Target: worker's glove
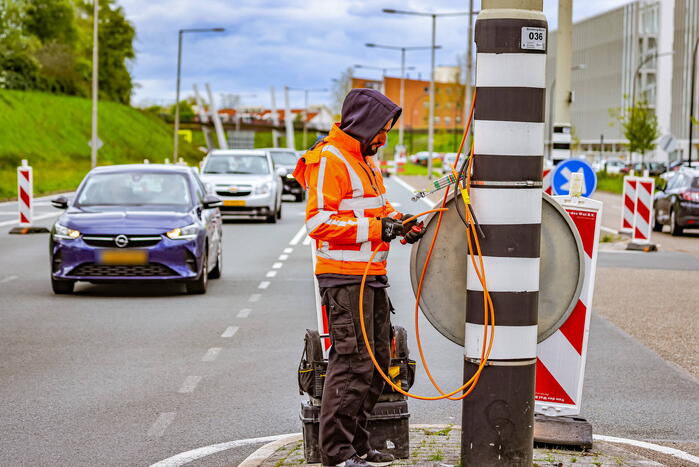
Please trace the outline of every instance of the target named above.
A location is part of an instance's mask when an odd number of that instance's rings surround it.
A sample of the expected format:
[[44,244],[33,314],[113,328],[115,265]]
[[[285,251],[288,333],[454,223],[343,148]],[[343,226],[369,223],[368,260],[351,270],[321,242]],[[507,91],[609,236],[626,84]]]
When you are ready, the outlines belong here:
[[383,242],[389,242],[397,237],[397,236],[402,234],[403,228],[401,221],[388,217],[384,217],[380,219],[382,224],[381,231],[381,237]]
[[[401,233],[402,236],[405,236],[412,228],[412,227],[416,225],[418,219],[414,219],[409,222],[404,224],[403,225],[403,229]],[[401,217],[400,221],[403,222],[407,219],[408,219],[414,216],[411,214],[406,213]]]
[[400,243],[407,243],[412,244],[416,242],[423,237],[426,231],[423,222],[421,222],[414,225],[404,236],[404,238]]

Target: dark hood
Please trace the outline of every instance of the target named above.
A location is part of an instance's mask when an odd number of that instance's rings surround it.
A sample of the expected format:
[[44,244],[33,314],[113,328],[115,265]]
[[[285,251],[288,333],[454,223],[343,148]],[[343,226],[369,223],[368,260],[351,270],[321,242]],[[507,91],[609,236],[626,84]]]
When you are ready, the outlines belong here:
[[340,129],[361,143],[362,148],[367,147],[382,128],[391,120],[391,128],[401,115],[402,109],[381,93],[372,89],[360,88],[351,90],[345,98],[342,109]]

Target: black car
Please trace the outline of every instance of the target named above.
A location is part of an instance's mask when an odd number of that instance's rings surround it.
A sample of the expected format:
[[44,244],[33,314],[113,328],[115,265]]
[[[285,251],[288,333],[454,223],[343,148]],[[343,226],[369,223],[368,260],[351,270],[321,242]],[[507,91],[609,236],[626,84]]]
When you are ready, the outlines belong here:
[[270,152],[276,168],[282,168],[286,170],[286,174],[282,175],[283,185],[283,190],[282,194],[290,194],[294,196],[296,201],[304,201],[306,196],[305,190],[299,184],[292,174],[296,166],[298,159],[297,153],[291,149],[275,148],[267,148],[266,150]]
[[665,188],[655,194],[654,203],[653,230],[661,231],[664,225],[669,225],[671,235],[681,235],[684,228],[699,228],[699,171],[687,168],[677,172],[669,179]]

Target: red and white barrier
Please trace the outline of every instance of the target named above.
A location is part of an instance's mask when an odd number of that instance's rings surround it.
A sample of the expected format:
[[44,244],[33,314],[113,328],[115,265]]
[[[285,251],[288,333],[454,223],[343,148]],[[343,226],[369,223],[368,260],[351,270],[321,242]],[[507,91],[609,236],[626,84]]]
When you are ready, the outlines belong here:
[[22,165],[17,168],[18,188],[18,205],[19,227],[31,227],[33,216],[33,175],[32,168],[28,165],[27,160],[22,160]]
[[633,219],[633,225],[632,242],[638,244],[649,244],[651,239],[653,208],[654,178],[637,178],[636,182],[635,211]]
[[542,187],[544,192],[549,195],[553,195],[552,190],[552,185],[551,181],[552,177],[552,171],[554,171],[550,168],[547,168],[543,170],[543,187]]
[[634,221],[636,197],[637,177],[633,176],[624,176],[623,181],[622,210],[621,225],[620,232],[627,233],[632,233]]
[[556,196],[555,199],[571,217],[580,235],[585,255],[585,273],[583,285],[576,307],[562,326],[553,334],[537,345],[537,358],[535,408],[536,412],[552,416],[565,416],[578,415],[580,411],[590,323],[602,213],[602,202],[586,198],[578,198],[566,196]]

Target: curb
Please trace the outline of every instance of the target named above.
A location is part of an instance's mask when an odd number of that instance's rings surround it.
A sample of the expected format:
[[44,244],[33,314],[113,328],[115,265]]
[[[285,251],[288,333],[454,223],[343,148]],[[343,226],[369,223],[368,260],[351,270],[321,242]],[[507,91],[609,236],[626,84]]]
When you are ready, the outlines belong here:
[[302,433],[295,433],[271,442],[261,447],[255,451],[238,465],[238,467],[256,467],[260,466],[262,462],[271,456],[275,452],[282,447],[288,444],[302,440],[303,438]]

